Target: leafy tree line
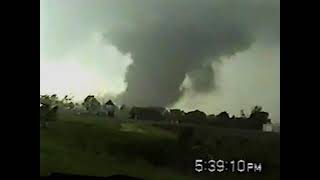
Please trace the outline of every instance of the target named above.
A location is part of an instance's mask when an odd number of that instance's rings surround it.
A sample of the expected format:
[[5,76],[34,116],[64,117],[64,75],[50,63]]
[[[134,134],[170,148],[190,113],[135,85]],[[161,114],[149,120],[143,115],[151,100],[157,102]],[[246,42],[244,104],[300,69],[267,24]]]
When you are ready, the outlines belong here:
[[[208,115],[201,111],[197,110],[188,112],[178,109],[174,109],[166,110],[166,108],[156,107],[158,108],[148,107],[132,107],[129,113],[128,118],[139,119],[151,120],[164,121],[170,122],[176,124],[182,123],[201,124],[206,124],[215,126],[236,128],[251,129],[262,129],[263,124],[272,122],[269,118],[269,113],[264,111],[261,106],[255,106],[251,111],[250,115],[246,115],[242,109],[240,112],[240,117],[236,117],[234,116],[230,117],[229,113],[225,111],[220,113],[217,115],[212,114]],[[100,103],[94,95],[89,95],[85,98],[81,104],[72,102],[73,97],[65,96],[61,99],[58,98],[56,94],[50,95],[44,95],[40,96],[40,103],[43,105],[42,110],[42,119],[46,116],[44,112],[48,112],[54,107],[61,109],[75,110],[76,108],[81,106],[86,112],[92,114],[97,115],[106,114],[103,112],[105,107],[104,104]],[[124,105],[122,105],[120,109],[128,108]],[[57,112],[57,109],[53,110]]]
[[165,121],[174,124],[178,124],[182,123],[189,124],[197,124],[217,126],[224,127],[232,128],[253,129],[257,129],[262,130],[263,124],[272,122],[269,118],[269,113],[263,111],[261,106],[255,106],[252,110],[250,115],[248,117],[242,109],[239,117],[234,116],[230,117],[229,113],[225,111],[220,113],[217,115],[212,114],[208,115],[202,111],[198,110],[188,112],[184,112],[183,110],[178,109],[174,109],[166,110],[165,108],[153,107],[135,107],[131,108],[131,110],[129,114],[129,118],[137,120]]
[[60,101],[58,97],[56,94],[52,94],[54,95],[40,95],[40,104],[49,106],[51,107],[56,106],[60,108],[72,109],[76,106],[75,105],[72,101],[73,97],[69,97],[68,95],[64,96]]
[[240,117],[236,117],[234,116],[230,117],[229,113],[225,111],[220,113],[217,115],[212,114],[208,115],[205,114],[205,113],[198,110],[189,112],[187,113],[181,112],[179,118],[179,122],[184,122],[202,124],[206,124],[216,126],[232,128],[251,129],[262,129],[263,125],[267,123],[271,123],[271,119],[269,119],[269,113],[264,111],[263,111],[261,106],[255,106],[252,110],[249,116],[246,115],[242,109],[240,112]]
[[48,96],[50,95],[41,95],[40,98],[40,127],[44,127],[45,129],[48,125],[48,122],[52,121],[56,121],[57,117],[58,105],[58,99],[56,95]]
[[73,97],[69,97],[68,94],[61,99],[57,98],[59,97],[55,94],[51,95],[40,95],[40,106],[47,107],[45,108],[51,109],[54,107],[56,107],[63,110],[80,110],[78,109],[84,110],[88,113],[93,114],[97,114],[98,116],[100,112],[104,110],[104,105],[98,101],[94,95],[89,95],[84,99],[82,103],[74,103],[73,101]]

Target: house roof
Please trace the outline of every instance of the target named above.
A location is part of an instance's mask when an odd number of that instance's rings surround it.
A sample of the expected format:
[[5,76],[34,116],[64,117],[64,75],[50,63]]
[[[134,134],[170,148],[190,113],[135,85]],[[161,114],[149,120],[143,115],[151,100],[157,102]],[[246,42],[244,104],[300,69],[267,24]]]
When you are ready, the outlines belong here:
[[105,105],[114,105],[114,103],[110,100],[106,102]]

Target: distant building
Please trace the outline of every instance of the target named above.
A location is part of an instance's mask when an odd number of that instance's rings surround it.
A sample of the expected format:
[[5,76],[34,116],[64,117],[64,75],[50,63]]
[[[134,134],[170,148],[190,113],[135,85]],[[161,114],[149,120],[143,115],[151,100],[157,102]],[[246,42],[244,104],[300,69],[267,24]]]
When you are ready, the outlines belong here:
[[129,113],[130,117],[129,117],[130,119],[143,120],[151,120],[156,121],[163,120],[165,119],[165,115],[167,111],[165,108],[161,107],[132,107]]
[[265,123],[267,124],[263,124],[263,131],[266,132],[272,132],[273,131],[273,127],[272,123]]
[[107,115],[107,116],[112,117],[114,117],[114,115],[116,108],[115,104],[110,100],[109,101],[105,103],[104,107],[106,111]]

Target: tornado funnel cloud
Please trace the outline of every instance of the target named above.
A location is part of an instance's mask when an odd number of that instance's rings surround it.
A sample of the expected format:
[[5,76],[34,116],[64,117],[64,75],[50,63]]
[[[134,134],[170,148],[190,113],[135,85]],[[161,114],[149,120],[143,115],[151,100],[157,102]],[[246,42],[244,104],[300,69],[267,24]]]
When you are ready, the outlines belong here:
[[[265,1],[258,3],[250,0],[246,0],[240,4],[235,1],[222,0],[197,2],[188,0],[186,1],[179,0],[174,2],[156,1],[149,1],[144,4],[145,10],[142,10],[140,15],[135,15],[126,19],[132,23],[125,25],[113,26],[109,31],[104,34],[104,38],[113,44],[123,53],[130,53],[134,62],[128,67],[125,80],[127,84],[127,90],[118,97],[124,103],[145,106],[151,105],[166,106],[173,104],[184,94],[180,87],[186,77],[190,78],[193,91],[200,93],[205,93],[215,89],[215,73],[212,67],[212,62],[219,60],[222,56],[231,56],[239,52],[247,50],[255,41],[258,36],[261,36],[261,27],[269,27],[268,35],[272,34],[272,29],[277,27],[277,19],[265,12],[272,12],[277,13],[277,1]],[[140,8],[141,3],[133,3],[131,9],[134,12]]]

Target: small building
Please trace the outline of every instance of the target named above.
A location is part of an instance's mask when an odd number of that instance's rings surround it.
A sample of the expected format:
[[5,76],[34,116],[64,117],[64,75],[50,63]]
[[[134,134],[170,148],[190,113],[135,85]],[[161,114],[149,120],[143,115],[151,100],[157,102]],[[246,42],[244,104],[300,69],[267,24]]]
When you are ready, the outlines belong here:
[[272,123],[265,123],[267,124],[263,124],[263,131],[266,132],[272,132],[273,131],[273,127]]
[[156,121],[163,120],[165,119],[165,115],[167,111],[165,108],[161,107],[132,107],[129,113],[130,117],[128,118],[132,119],[141,120],[145,120]]
[[108,101],[104,104],[104,107],[106,111],[107,116],[112,117],[114,117],[115,112],[116,108],[115,104],[110,100]]

